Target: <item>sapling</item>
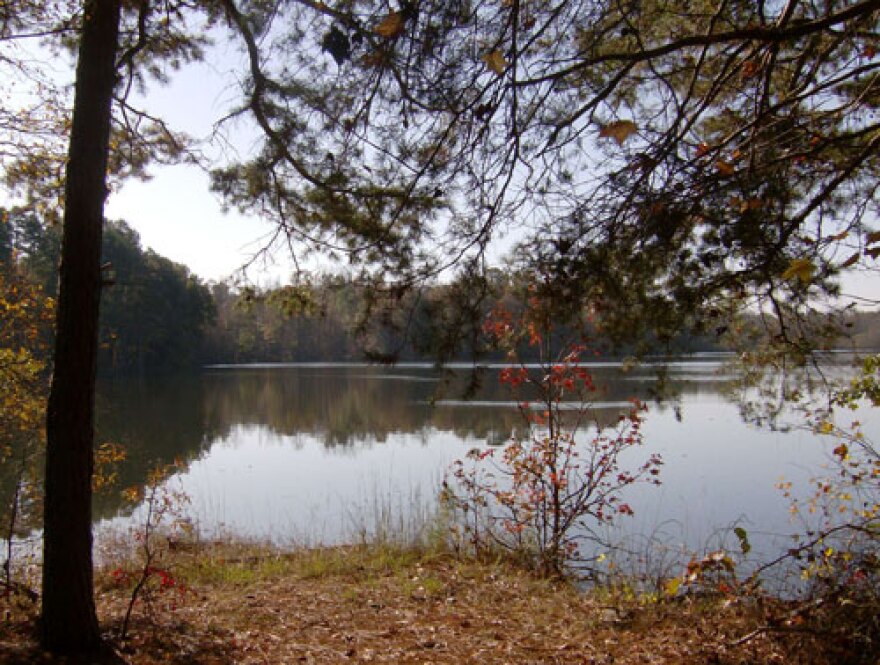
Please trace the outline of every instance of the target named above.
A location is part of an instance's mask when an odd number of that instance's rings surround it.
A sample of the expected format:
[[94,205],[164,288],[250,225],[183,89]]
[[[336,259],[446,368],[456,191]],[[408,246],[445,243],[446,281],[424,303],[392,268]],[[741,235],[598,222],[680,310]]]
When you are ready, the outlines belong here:
[[171,591],[174,595],[168,606],[171,610],[176,609],[178,600],[183,599],[187,592],[187,586],[170,571],[167,565],[167,554],[174,537],[191,531],[191,524],[185,514],[186,507],[190,502],[189,496],[182,490],[171,486],[171,474],[181,466],[176,463],[158,466],[150,473],[144,486],[128,488],[124,493],[125,498],[133,503],[139,503],[144,518],[133,534],[139,557],[139,565],[132,570],[117,568],[111,574],[118,585],[133,584],[126,610],[119,632],[119,639],[124,640],[127,636],[134,607],[141,598],[150,614],[156,611],[153,602],[155,593],[163,594]]
[[[496,309],[485,325],[486,334],[508,349],[511,364],[500,372],[500,380],[516,395],[525,426],[522,434],[515,432],[504,447],[471,450],[466,461],[459,460],[453,465],[444,493],[446,501],[460,513],[460,523],[452,525],[476,552],[501,548],[549,577],[563,575],[567,566],[587,564],[590,558],[582,549],[583,541],[600,539],[597,529],[622,515],[633,515],[633,508],[621,498],[623,489],[637,482],[659,483],[660,456],[652,455],[632,471],[622,465],[621,455],[643,443],[641,428],[646,405],[634,399],[613,425],[601,425],[590,407],[598,389],[582,359],[588,348],[582,343],[562,345],[562,350],[554,353],[549,340],[552,326],[542,321],[541,311],[534,302],[519,318],[502,309]],[[537,368],[522,361],[517,349],[523,340],[538,357]]]

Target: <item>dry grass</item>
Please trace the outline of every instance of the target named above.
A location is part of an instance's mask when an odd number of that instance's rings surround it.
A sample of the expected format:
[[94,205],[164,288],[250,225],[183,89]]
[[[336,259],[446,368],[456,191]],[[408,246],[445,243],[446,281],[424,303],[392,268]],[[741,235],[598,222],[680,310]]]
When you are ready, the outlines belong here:
[[[175,575],[188,580],[189,589],[176,610],[167,605],[172,595],[161,594],[152,612],[137,611],[128,642],[113,642],[122,662],[134,665],[165,663],[216,665],[223,663],[256,664],[370,662],[381,663],[515,663],[840,663],[839,653],[814,635],[762,631],[738,646],[732,644],[760,626],[754,607],[706,599],[667,603],[624,601],[605,595],[579,593],[567,585],[541,580],[505,564],[474,562],[380,546],[311,550],[282,555],[262,548],[217,546],[204,551],[175,554]],[[54,662],[34,647],[32,608],[11,609],[0,635],[0,662]],[[128,590],[116,587],[108,573],[101,573],[98,586],[98,610],[109,633],[118,627],[125,610]]]

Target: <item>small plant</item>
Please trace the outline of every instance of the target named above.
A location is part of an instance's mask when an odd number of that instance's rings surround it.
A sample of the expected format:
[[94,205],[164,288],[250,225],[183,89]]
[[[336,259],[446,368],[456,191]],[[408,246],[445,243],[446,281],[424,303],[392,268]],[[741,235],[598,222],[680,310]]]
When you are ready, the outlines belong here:
[[674,597],[682,593],[693,594],[712,594],[731,595],[741,587],[736,575],[736,564],[733,558],[724,550],[715,550],[699,558],[694,557],[687,564],[685,570],[681,576],[672,578],[666,581],[663,590],[665,597]]
[[[797,624],[799,631],[829,645],[842,645],[840,661],[873,663],[880,644],[880,481],[880,453],[867,436],[860,421],[845,422],[847,412],[880,406],[880,356],[872,356],[865,361],[859,374],[846,387],[832,390],[830,400],[818,407],[810,403],[805,393],[798,393],[793,400],[802,412],[807,428],[821,441],[829,441],[830,460],[827,472],[812,479],[812,492],[804,499],[798,499],[792,482],[780,482],[779,487],[790,501],[791,515],[803,523],[803,529],[787,552],[759,567],[748,580],[747,588],[754,589],[769,572],[782,566],[784,571],[796,570],[800,575],[797,600],[785,615],[785,626]],[[780,623],[777,617],[770,617],[764,630],[773,630]]]
[[858,420],[842,423],[847,412],[862,408],[876,408],[880,403],[880,356],[872,356],[865,360],[861,371],[848,386],[833,393],[830,407],[805,410],[809,428],[821,439],[830,440],[831,460],[828,474],[813,479],[813,493],[806,501],[792,498],[791,483],[780,483],[781,488],[792,501],[791,512],[810,525],[797,554],[804,562],[802,577],[806,580],[835,579],[836,583],[847,581],[853,584],[868,580],[873,584],[880,574],[880,453],[865,433],[862,423]]
[[[461,517],[452,523],[456,537],[477,553],[500,548],[547,576],[562,576],[568,566],[586,567],[592,559],[582,548],[585,541],[601,541],[597,528],[610,523],[619,516],[634,514],[630,505],[622,500],[623,489],[639,480],[657,484],[661,459],[655,454],[631,472],[620,464],[623,453],[642,444],[641,426],[645,405],[637,400],[611,424],[601,424],[590,404],[597,390],[590,373],[581,360],[588,348],[583,344],[562,344],[562,351],[553,354],[550,339],[552,327],[535,299],[519,319],[503,309],[495,309],[484,329],[498,344],[507,347],[512,364],[501,371],[500,380],[515,394],[526,426],[524,435],[514,434],[503,448],[473,449],[464,461],[456,461],[444,489],[444,499]],[[539,361],[531,366],[522,361],[516,347],[523,341]],[[528,389],[531,400],[523,395]]]
[[170,486],[170,476],[182,465],[178,462],[156,467],[149,475],[143,487],[130,487],[123,492],[124,497],[134,504],[140,504],[144,514],[143,521],[132,535],[137,546],[137,556],[131,567],[118,567],[110,573],[115,584],[121,587],[132,586],[129,600],[119,633],[119,639],[124,640],[127,636],[134,607],[140,600],[145,607],[147,615],[152,617],[162,610],[174,611],[189,591],[187,585],[175,576],[167,564],[167,555],[176,539],[191,532],[191,524],[185,515],[186,506],[190,503],[189,497],[183,490]]

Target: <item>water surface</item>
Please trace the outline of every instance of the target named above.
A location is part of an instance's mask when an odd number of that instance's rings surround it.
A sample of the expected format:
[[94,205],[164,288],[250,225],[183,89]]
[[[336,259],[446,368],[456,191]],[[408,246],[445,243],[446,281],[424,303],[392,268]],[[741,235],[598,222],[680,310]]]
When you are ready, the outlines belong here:
[[[190,515],[202,536],[229,535],[311,545],[351,541],[382,524],[404,529],[432,510],[440,484],[449,465],[475,447],[500,444],[524,428],[515,397],[498,383],[498,364],[484,368],[478,393],[468,400],[462,394],[471,375],[465,365],[441,370],[415,363],[388,368],[357,364],[216,366],[187,377],[107,382],[99,385],[99,437],[126,445],[130,458],[120,471],[120,486],[143,482],[149,467],[158,461],[183,460],[186,468],[174,479],[191,498]],[[791,481],[807,495],[809,481],[829,459],[829,443],[795,427],[787,432],[742,421],[740,403],[727,394],[732,376],[718,356],[697,356],[668,363],[664,393],[677,395],[676,400],[653,401],[659,365],[645,365],[625,374],[615,362],[591,364],[598,389],[593,404],[598,422],[613,423],[634,395],[651,402],[643,430],[645,446],[626,455],[633,467],[656,451],[663,456],[662,486],[631,487],[626,499],[636,512],[611,537],[662,541],[667,547],[700,550],[730,539],[733,525],[747,528],[754,542],[768,552],[788,547],[788,535],[803,528],[790,520],[789,504],[775,485],[782,480]],[[96,511],[103,528],[124,526],[130,510],[121,505],[116,492],[98,497]],[[868,434],[878,428],[872,419]]]

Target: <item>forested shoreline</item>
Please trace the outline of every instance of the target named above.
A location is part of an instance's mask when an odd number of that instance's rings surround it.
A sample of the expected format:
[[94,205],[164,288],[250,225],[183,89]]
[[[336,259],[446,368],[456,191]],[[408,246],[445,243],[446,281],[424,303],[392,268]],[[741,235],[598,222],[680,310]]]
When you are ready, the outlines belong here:
[[[514,311],[523,307],[528,298],[528,276],[495,269],[475,308],[458,297],[459,284],[431,284],[399,296],[392,294],[383,300],[351,278],[324,274],[290,287],[236,287],[224,282],[208,282],[193,274],[189,269],[141,246],[138,234],[123,221],[107,221],[102,252],[104,283],[101,300],[99,371],[103,374],[140,374],[190,369],[208,364],[265,362],[412,361],[485,360],[502,358],[482,337],[481,323],[499,303]],[[0,227],[0,260],[6,273],[16,272],[50,303],[57,291],[60,230],[21,210],[3,211]],[[605,356],[618,357],[640,351],[670,354],[734,349],[726,325],[697,326],[666,339],[649,338],[611,346],[602,339],[601,319],[581,317],[582,330],[560,325],[557,335],[568,340],[579,334]],[[866,350],[880,347],[880,328],[877,313],[851,312],[839,347]],[[448,339],[448,319],[458,317],[466,323],[457,338]],[[52,338],[49,319],[42,323],[41,336],[47,342]]]

